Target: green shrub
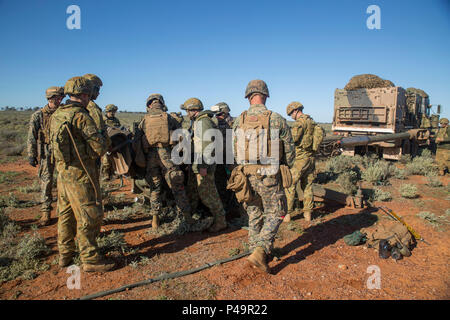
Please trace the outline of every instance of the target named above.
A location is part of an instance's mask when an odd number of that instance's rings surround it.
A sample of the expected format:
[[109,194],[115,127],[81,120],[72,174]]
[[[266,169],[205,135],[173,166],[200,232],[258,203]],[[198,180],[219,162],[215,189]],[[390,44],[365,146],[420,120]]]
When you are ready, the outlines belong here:
[[417,216],[425,220],[434,227],[437,228],[439,228],[442,224],[446,224],[449,222],[448,221],[445,215],[439,216],[435,216],[435,214],[428,212],[421,212],[417,214]]
[[395,178],[401,180],[405,180],[406,178],[406,174],[405,170],[397,168],[398,167],[394,167],[392,174]]
[[118,251],[122,253],[125,253],[128,249],[128,245],[124,239],[123,234],[113,231],[112,232],[105,236],[101,236],[97,238],[97,243],[99,248],[101,252],[105,254],[111,251]]
[[343,192],[349,195],[351,195],[355,194],[358,188],[357,184],[358,180],[358,175],[356,172],[352,171],[347,171],[342,173],[341,173],[336,180],[336,182],[341,190]]
[[325,171],[334,173],[334,174],[338,175],[347,171],[352,170],[355,166],[353,157],[341,155],[335,157],[331,157],[327,162],[325,167]]
[[392,197],[391,193],[382,190],[378,188],[375,188],[373,197],[374,201],[381,201],[386,202],[384,201],[389,201],[393,198]]
[[442,182],[441,182],[437,176],[430,175],[428,176],[427,177],[427,185],[434,188],[438,188],[443,186]]
[[0,196],[0,208],[9,207],[13,207],[15,208],[20,206],[20,202],[19,201],[13,193],[9,193],[9,195],[7,196]]
[[17,188],[18,191],[24,193],[28,194],[29,193],[33,193],[40,192],[40,185],[38,181],[35,181],[32,185],[28,185],[20,187]]
[[393,170],[392,165],[383,160],[379,160],[381,161],[376,161],[371,163],[362,173],[362,179],[374,185],[386,184]]
[[51,251],[47,246],[43,237],[39,233],[35,232],[32,234],[26,234],[20,241],[17,246],[16,251],[16,258],[21,259],[35,259],[47,254]]
[[418,156],[420,157],[415,157],[412,161],[406,165],[406,169],[405,170],[407,175],[430,175],[435,174],[437,170],[437,166],[434,163],[434,162],[433,158],[426,156]]
[[400,186],[399,191],[402,197],[410,199],[415,198],[418,196],[417,192],[417,188],[415,185],[409,184],[404,184]]

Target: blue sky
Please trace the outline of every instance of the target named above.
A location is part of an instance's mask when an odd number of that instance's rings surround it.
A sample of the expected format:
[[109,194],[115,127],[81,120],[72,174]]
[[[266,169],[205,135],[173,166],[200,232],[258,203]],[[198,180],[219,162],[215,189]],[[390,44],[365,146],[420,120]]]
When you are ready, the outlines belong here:
[[[332,122],[334,89],[343,87],[354,74],[374,73],[403,87],[418,87],[429,93],[432,104],[442,104],[444,109],[443,116],[450,117],[450,5],[448,0],[414,1],[343,0],[339,1],[212,1],[136,1],[96,0],[20,1],[0,0],[0,106],[43,106],[46,102],[44,92],[48,86],[63,85],[69,77],[91,73],[99,75],[104,83],[97,103],[102,107],[111,102],[128,111],[145,111],[145,100],[151,92],[163,94],[170,111],[179,111],[179,105],[192,96],[200,98],[206,107],[221,101],[228,102],[235,117],[249,106],[243,94],[249,80],[258,78],[266,81],[271,91],[267,106],[285,116],[285,107],[295,99],[305,104],[305,110],[318,122]],[[67,6],[75,4],[81,8],[81,30],[70,30],[66,28]],[[375,4],[381,8],[381,30],[369,30],[366,25],[368,6]]]

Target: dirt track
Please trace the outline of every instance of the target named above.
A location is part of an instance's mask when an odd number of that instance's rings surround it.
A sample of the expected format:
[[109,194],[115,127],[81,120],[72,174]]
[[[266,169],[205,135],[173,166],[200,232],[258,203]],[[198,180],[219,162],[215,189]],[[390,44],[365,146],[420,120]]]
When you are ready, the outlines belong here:
[[[184,277],[157,283],[108,296],[102,299],[449,299],[450,259],[448,224],[440,232],[415,215],[421,211],[429,211],[442,216],[450,206],[449,196],[444,187],[438,192],[425,185],[425,177],[413,176],[408,182],[418,184],[423,208],[418,207],[416,201],[398,198],[398,184],[394,179],[390,188],[395,200],[384,204],[400,215],[418,231],[431,245],[419,242],[410,257],[396,262],[392,259],[381,260],[375,250],[363,246],[351,247],[345,244],[342,237],[356,230],[373,224],[372,214],[385,219],[382,213],[374,209],[350,209],[339,207],[323,207],[315,210],[313,224],[309,225],[299,216],[294,218],[303,231],[288,230],[286,223],[281,226],[275,245],[282,254],[281,258],[270,262],[273,275],[262,274],[248,265],[245,258],[218,266]],[[172,236],[157,237],[146,232],[152,225],[148,219],[138,215],[130,220],[106,224],[101,231],[106,232],[113,230],[123,232],[127,244],[137,252],[117,259],[119,268],[111,273],[97,274],[81,273],[81,290],[69,290],[66,285],[69,274],[50,263],[57,257],[55,209],[52,213],[52,225],[38,229],[54,252],[45,260],[52,267],[32,280],[13,280],[0,285],[0,299],[72,299],[96,292],[158,276],[165,272],[169,273],[193,268],[230,256],[230,250],[238,248],[243,251],[243,242],[247,241],[247,230],[231,228],[217,234],[193,233],[178,237]],[[10,210],[10,218],[18,222],[27,232],[39,213],[39,206]],[[36,169],[32,168],[24,161],[12,164],[1,164],[0,170],[23,172],[18,178],[18,185],[30,184],[36,174]],[[381,289],[368,289],[366,284],[370,275],[366,270],[373,265],[379,266],[381,273]],[[149,263],[135,268],[129,264],[142,256],[149,257]],[[0,185],[0,195],[11,193],[11,185]],[[122,191],[130,198],[128,181]],[[441,178],[445,187],[449,183],[450,177]],[[20,199],[29,199],[31,195],[17,194]]]

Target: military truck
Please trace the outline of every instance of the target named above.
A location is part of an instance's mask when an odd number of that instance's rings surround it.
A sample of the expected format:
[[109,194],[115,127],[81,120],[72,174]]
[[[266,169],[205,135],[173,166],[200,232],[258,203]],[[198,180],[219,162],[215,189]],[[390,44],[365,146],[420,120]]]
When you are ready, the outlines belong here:
[[343,155],[364,154],[370,152],[374,152],[386,159],[399,160],[403,154],[415,155],[421,146],[429,146],[431,142],[430,138],[432,126],[437,123],[435,116],[430,116],[431,107],[428,96],[420,90],[406,90],[401,87],[391,87],[365,89],[361,88],[355,90],[335,89],[334,110],[332,128],[333,134],[342,137],[339,143]]

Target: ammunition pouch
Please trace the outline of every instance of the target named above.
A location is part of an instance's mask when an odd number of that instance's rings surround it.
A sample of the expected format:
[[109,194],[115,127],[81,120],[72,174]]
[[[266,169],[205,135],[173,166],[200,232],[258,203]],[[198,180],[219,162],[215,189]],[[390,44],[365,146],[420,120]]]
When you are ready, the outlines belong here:
[[291,172],[288,166],[284,165],[281,165],[280,168],[281,175],[283,188],[287,189],[288,188],[292,186],[293,181]]
[[249,202],[253,199],[253,195],[247,176],[248,174],[244,173],[245,166],[240,165],[235,167],[232,172],[230,177],[227,183],[227,189],[235,192],[236,199],[240,203]]

